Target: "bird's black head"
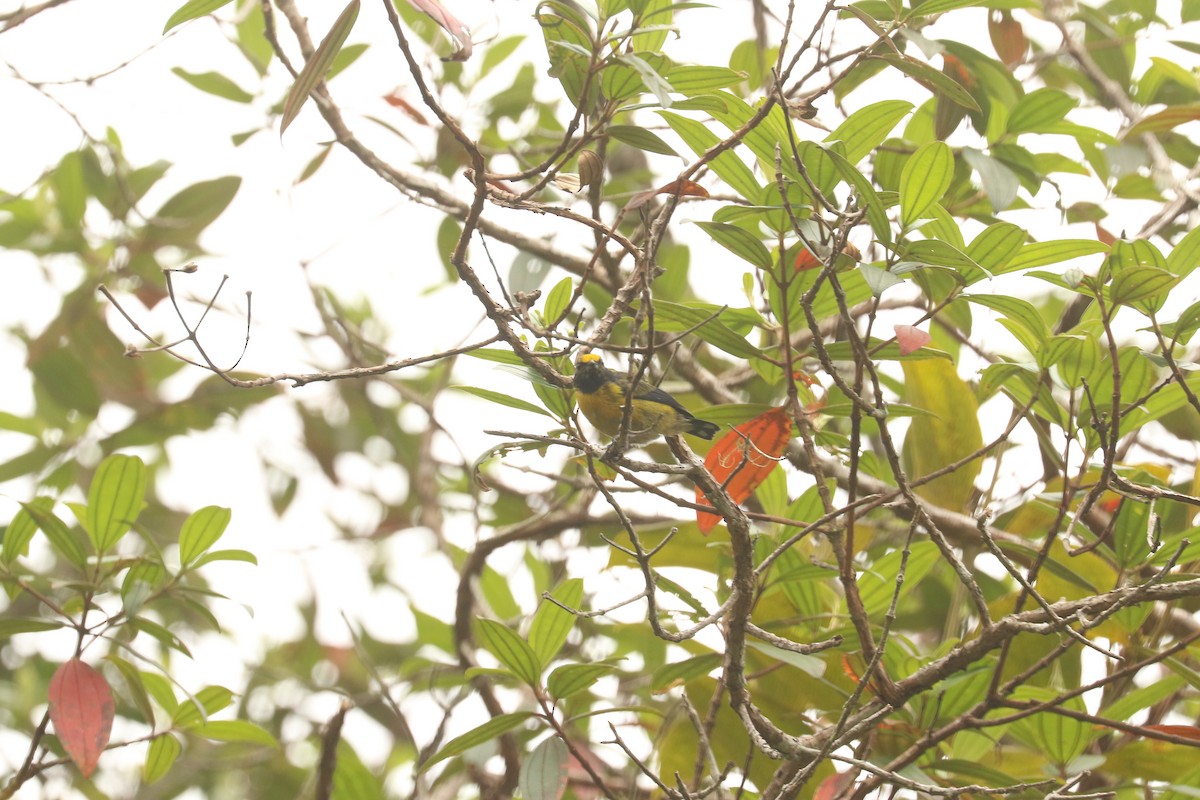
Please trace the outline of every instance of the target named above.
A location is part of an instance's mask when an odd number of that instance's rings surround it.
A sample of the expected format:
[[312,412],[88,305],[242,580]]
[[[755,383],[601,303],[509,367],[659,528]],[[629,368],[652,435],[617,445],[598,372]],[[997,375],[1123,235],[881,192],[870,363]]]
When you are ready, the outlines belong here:
[[584,393],[594,392],[610,379],[608,370],[604,365],[600,356],[594,353],[587,353],[580,356],[575,363],[576,371],[574,377],[574,385],[577,390]]

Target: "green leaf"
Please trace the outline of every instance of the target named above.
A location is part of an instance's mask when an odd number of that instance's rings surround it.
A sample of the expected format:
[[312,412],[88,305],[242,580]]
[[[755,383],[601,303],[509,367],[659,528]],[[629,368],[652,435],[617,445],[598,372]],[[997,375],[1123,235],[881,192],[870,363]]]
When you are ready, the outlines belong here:
[[1114,697],[1109,705],[1102,709],[1102,716],[1124,722],[1129,721],[1136,713],[1165,699],[1184,687],[1185,681],[1178,676],[1172,675],[1159,676],[1151,683],[1144,687],[1133,688]]
[[83,164],[83,152],[73,151],[64,155],[52,174],[55,199],[61,223],[64,229],[76,230],[80,228],[86,208],[88,196]]
[[760,269],[771,269],[772,259],[769,251],[759,238],[743,228],[726,223],[697,221],[695,224],[702,228],[713,240],[752,265]]
[[[38,528],[38,524],[29,511],[22,507],[14,516],[7,529],[3,533],[3,542],[0,551],[0,563],[10,564],[19,557],[28,555],[28,545]],[[42,496],[35,499],[29,504],[41,508],[45,513],[50,514],[55,501],[52,497]]]
[[547,324],[553,323],[561,319],[566,311],[574,293],[574,279],[569,276],[555,284],[547,294],[543,312]]
[[334,770],[332,791],[329,800],[385,800],[386,796],[383,791],[381,781],[362,761],[352,746],[343,738],[338,741],[336,751],[336,765]]
[[370,46],[366,44],[355,44],[341,48],[330,67],[325,77],[325,80],[331,80],[350,66],[362,56]]
[[902,223],[907,227],[923,217],[930,208],[941,199],[950,185],[954,167],[953,153],[945,143],[934,141],[920,147],[905,164],[901,176],[899,195]]
[[859,203],[866,208],[867,218],[873,232],[878,240],[886,244],[891,244],[892,240],[891,224],[882,201],[872,185],[851,161],[832,149],[824,151],[841,177],[853,186],[859,197]]
[[85,564],[87,556],[80,541],[51,510],[51,506],[44,503],[40,504],[36,500],[32,504],[21,503],[22,509],[31,516],[56,550],[71,563],[81,567]]
[[451,258],[462,232],[462,227],[453,217],[445,216],[439,225],[436,237],[436,246],[444,271],[447,281],[456,281],[458,272],[452,263]]
[[501,405],[516,409],[539,414],[553,418],[553,415],[543,408],[530,402],[501,393],[481,388],[460,385],[449,387],[455,390],[465,392]]
[[89,491],[86,521],[86,528],[97,552],[103,555],[128,532],[139,515],[144,502],[146,483],[145,465],[139,457],[115,454],[104,459],[98,467]]
[[5,639],[17,634],[49,631],[63,628],[66,623],[54,620],[26,618],[0,618],[0,639]]
[[280,131],[281,135],[294,120],[312,92],[324,78],[355,23],[360,7],[360,0],[351,0],[299,74],[284,100]]
[[721,654],[713,653],[707,653],[678,662],[670,663],[656,669],[651,679],[651,691],[658,691],[668,687],[678,682],[685,683],[692,679],[706,675],[721,665],[723,658]]
[[1143,118],[1130,128],[1125,135],[1126,139],[1135,138],[1147,133],[1156,133],[1171,130],[1180,125],[1200,119],[1200,102],[1182,105],[1170,106],[1163,110],[1147,116]]
[[159,641],[166,648],[175,650],[191,657],[190,651],[184,643],[178,636],[162,625],[144,617],[140,617],[130,621],[130,625],[137,630],[143,632]]
[[180,743],[174,735],[167,733],[158,736],[151,740],[143,767],[142,774],[143,781],[148,784],[156,781],[163,777],[171,768],[181,753],[182,748]]
[[[558,605],[543,598],[534,616],[528,634],[528,643],[540,664],[548,665],[562,648],[575,622],[575,616]],[[553,594],[554,598],[569,608],[578,609],[583,599],[583,583],[581,579],[576,578],[565,581]]]
[[231,509],[214,506],[207,506],[193,513],[185,521],[180,532],[180,562],[185,565],[189,564],[209,549],[223,534],[231,519]]
[[533,712],[526,711],[499,715],[491,719],[468,732],[449,741],[435,754],[418,768],[418,774],[423,773],[434,765],[445,759],[462,753],[478,745],[493,739],[516,728],[533,716]]
[[552,697],[562,700],[571,696],[593,685],[598,678],[616,671],[616,666],[602,663],[583,663],[579,664],[565,664],[554,669],[550,674],[547,680],[547,688]]
[[1093,336],[1074,334],[1055,335],[1047,344],[1039,361],[1039,366],[1050,367],[1057,367],[1060,378],[1068,388],[1077,389],[1083,385],[1084,380],[1094,380],[1095,373],[1104,364],[1104,357],[1100,344]]
[[225,210],[232,201],[241,185],[241,177],[225,176],[220,178],[199,182],[180,191],[165,202],[151,220],[147,238],[151,244],[158,246],[169,244],[192,245],[195,238]]
[[1006,222],[999,222],[990,226],[978,234],[966,250],[966,255],[988,272],[995,273],[1001,270],[1014,258],[1028,238],[1028,234],[1022,229],[1014,224]]
[[674,149],[653,132],[645,128],[634,126],[614,125],[607,128],[607,133],[613,138],[639,149],[649,152],[672,156],[678,156]]
[[482,645],[519,678],[532,687],[538,687],[542,665],[533,649],[515,633],[502,623],[483,618],[477,618],[478,637]]
[[555,735],[546,739],[537,746],[522,763],[519,775],[519,786],[522,797],[526,800],[560,800],[565,789],[568,777],[567,767],[569,756],[568,748],[559,736]]
[[480,77],[484,76],[501,63],[516,50],[525,38],[523,35],[514,35],[493,42],[483,54],[479,65]]
[[154,710],[149,698],[142,673],[128,661],[110,652],[104,658],[114,665],[123,678],[129,695],[143,716],[146,723],[153,726],[155,721]]
[[831,133],[825,138],[826,142],[842,141],[845,149],[844,157],[850,164],[856,164],[863,158],[878,148],[896,126],[913,108],[913,104],[905,100],[884,100],[864,107],[853,113]]
[[[1168,265],[1166,260],[1154,244],[1146,240],[1129,240],[1121,239],[1113,243],[1104,265],[1105,269],[1110,276],[1117,276],[1130,267],[1146,266],[1154,267],[1165,270]],[[1102,280],[1108,280],[1108,275],[1101,271]]]
[[173,713],[179,704],[174,694],[171,682],[161,674],[142,671],[140,675],[141,683],[145,690],[156,703],[169,713]]
[[[866,611],[872,616],[880,615],[888,609],[895,591],[902,558],[902,550],[893,550],[875,561],[871,568],[863,572],[859,580],[861,598]],[[905,567],[905,580],[900,592],[900,602],[913,590],[940,559],[940,552],[933,542],[925,540],[914,543],[911,547]]]
[[995,270],[996,274],[1008,273],[1043,266],[1098,253],[1107,252],[1108,246],[1096,240],[1086,240],[1069,239],[1044,242],[1027,243],[1003,268]]
[[1007,127],[1008,133],[1037,132],[1045,133],[1049,127],[1061,121],[1069,111],[1077,105],[1077,101],[1065,92],[1049,88],[1041,88],[1031,92],[1020,98],[1010,112]]
[[316,156],[310,159],[300,174],[295,180],[295,184],[299,185],[313,176],[325,162],[333,149],[332,145],[327,144],[319,150]]
[[178,707],[172,715],[172,725],[177,728],[189,728],[206,722],[211,715],[229,706],[234,696],[232,691],[222,686],[206,686]]
[[942,96],[972,112],[980,112],[979,106],[967,90],[949,76],[927,64],[907,56],[896,54],[879,56],[869,56],[868,60],[882,60],[911,77],[930,91]]
[[174,67],[171,71],[179,77],[197,89],[221,98],[240,103],[249,103],[254,100],[254,96],[243,89],[231,79],[219,73],[214,72],[196,73],[189,72],[179,67]]
[[721,321],[716,309],[673,303],[656,299],[654,306],[656,329],[666,332],[679,332],[695,327],[694,334],[702,340],[734,356],[744,358],[755,358],[763,356],[761,350],[755,347]]
[[1188,232],[1175,246],[1166,258],[1166,266],[1173,273],[1182,278],[1188,275],[1200,265],[1200,226]]
[[272,734],[257,724],[243,720],[212,720],[202,725],[191,729],[193,733],[207,739],[231,743],[243,743],[256,744],[268,747],[279,748],[279,743]]
[[[1014,733],[1028,738],[1044,755],[1050,762],[1063,768],[1084,752],[1090,739],[1090,724],[1077,719],[1049,712],[1040,712],[1018,721],[1013,728]],[[1056,692],[1038,687],[1021,686],[1014,693],[1014,698],[1021,700],[1033,700],[1038,702],[1057,701]],[[1061,707],[1079,713],[1086,713],[1087,709],[1081,697],[1069,697],[1061,703]]]
[[1019,298],[1005,295],[962,295],[964,299],[974,304],[993,309],[1019,324],[1035,337],[1039,343],[1044,344],[1050,337],[1050,330],[1035,307],[1029,302]]
[[1134,266],[1125,268],[1113,278],[1110,288],[1112,303],[1128,305],[1141,301],[1152,304],[1157,302],[1160,306],[1166,292],[1178,284],[1180,278],[1164,269],[1151,266]]
[[164,35],[173,28],[185,22],[210,14],[228,4],[232,0],[190,0],[175,11],[170,17],[164,27],[163,31]]
[[963,148],[962,153],[964,160],[978,173],[984,192],[987,196],[993,211],[1003,211],[1010,207],[1017,197],[1020,186],[1020,181],[1016,173],[1000,159],[994,158],[972,148]]
[[811,677],[816,678],[822,677],[826,669],[826,663],[816,656],[798,653],[761,642],[751,641],[747,645],[773,659],[793,666],[801,670]]
[[928,16],[961,8],[994,5],[988,0],[926,0],[918,4],[914,3],[913,16]]
[[1167,340],[1186,345],[1200,328],[1200,300],[1185,309],[1174,322],[1160,325]]
[[903,250],[904,258],[910,260],[934,266],[943,266],[954,270],[966,276],[987,276],[980,266],[959,249],[945,242],[931,239],[914,242]]
[[747,74],[724,67],[710,66],[678,65],[670,70],[666,76],[674,91],[689,95],[736,86],[746,78]]
[[655,95],[659,105],[668,109],[673,103],[670,93],[675,91],[668,80],[660,74],[648,60],[634,54],[620,54],[615,57],[615,62],[631,67],[637,74],[644,86]]
[[[732,150],[726,150],[708,163],[712,171],[747,201],[755,203],[762,192],[762,188],[759,184],[752,171]],[[659,111],[658,113],[693,152],[696,156],[701,156],[722,140],[703,124],[699,122],[669,111]]]
[[480,579],[480,589],[487,606],[495,616],[501,619],[515,619],[523,612],[513,596],[508,577],[502,574],[488,564],[483,570]]
[[257,565],[257,557],[251,552],[239,549],[227,549],[223,550],[209,551],[199,558],[191,565],[193,569],[215,561],[238,561]]

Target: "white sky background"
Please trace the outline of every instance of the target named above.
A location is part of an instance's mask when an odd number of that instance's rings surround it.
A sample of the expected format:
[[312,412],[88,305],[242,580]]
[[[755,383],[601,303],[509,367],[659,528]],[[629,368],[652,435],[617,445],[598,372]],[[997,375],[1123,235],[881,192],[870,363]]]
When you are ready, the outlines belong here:
[[[249,65],[207,18],[187,24],[162,41],[161,29],[177,2],[77,0],[0,36],[1,189],[19,194],[82,139],[73,121],[47,98],[11,79],[6,63],[32,81],[65,81],[104,72],[137,55],[131,65],[88,86],[80,83],[46,87],[97,138],[113,126],[135,167],[163,158],[176,165],[140,206],[152,211],[174,192],[199,180],[232,174],[245,178],[234,205],[209,229],[198,275],[177,277],[177,288],[204,299],[226,273],[226,313],[207,326],[211,354],[226,363],[242,348],[244,292],[254,294],[254,328],[244,368],[269,373],[335,366],[336,351],[305,351],[291,330],[318,331],[301,266],[347,301],[365,295],[387,317],[391,357],[404,359],[481,337],[476,306],[461,286],[421,294],[441,279],[442,268],[432,240],[439,216],[401,197],[337,148],[314,178],[296,187],[293,182],[329,132],[310,106],[283,137],[266,130],[235,149],[228,134],[258,127],[291,81],[277,64],[272,66],[268,94],[248,107],[203,94],[169,72],[176,65],[193,72],[220,71],[247,89],[258,84]],[[171,466],[159,485],[164,500],[185,511],[211,504],[233,507],[233,521],[220,546],[248,548],[259,556],[259,567],[220,563],[207,569],[215,587],[234,598],[217,612],[233,639],[206,637],[194,663],[174,662],[185,684],[241,686],[242,660],[254,662],[264,641],[292,639],[302,632],[296,609],[315,584],[322,588],[318,635],[328,645],[350,645],[343,612],[381,640],[407,638],[412,628],[402,591],[419,597],[422,609],[449,618],[454,598],[443,589],[457,580],[441,559],[421,560],[433,543],[418,530],[392,537],[391,579],[397,588],[372,590],[364,570],[371,551],[343,541],[329,518],[367,533],[378,519],[372,496],[400,496],[399,470],[386,468],[387,447],[338,464],[345,481],[359,491],[332,488],[313,463],[291,510],[279,521],[267,501],[260,459],[292,466],[311,461],[302,448],[299,419],[275,399],[211,431],[175,440],[170,448]],[[353,127],[386,158],[411,164],[411,147],[361,116],[382,116],[427,150],[433,137],[381,99],[398,85],[415,104],[416,94],[378,2],[366,1],[348,43],[369,42],[373,47],[330,87]],[[56,314],[61,290],[75,287],[82,275],[66,260],[38,265],[23,254],[0,252],[7,290],[0,293],[0,317],[37,331]],[[687,38],[668,40],[667,53],[680,61],[724,64],[732,47],[752,35],[748,2],[717,3],[720,9],[686,11],[678,18]],[[508,65],[529,57],[544,72],[544,52],[530,2],[500,0],[494,3],[447,3],[481,37],[525,33],[530,39]],[[544,421],[474,399],[448,397],[442,419],[462,420],[454,431],[458,446],[471,457],[496,442],[480,430],[494,425],[536,431]],[[741,297],[742,263],[703,237],[692,236],[692,278],[707,296]],[[0,339],[0,409],[20,414],[33,410],[20,347]],[[965,26],[949,31],[944,23],[925,32],[932,38],[955,36],[990,54],[984,10],[954,16]],[[524,382],[466,359],[459,363],[487,371],[477,382],[517,396],[533,397]],[[343,4],[302,2],[318,40]],[[33,488],[27,481],[0,486],[0,519],[7,519]],[[171,331],[169,303],[149,313],[130,300],[129,309],[150,328]],[[706,219],[713,209],[700,204],[682,208],[674,227],[677,235],[689,236],[683,219]],[[1062,228],[1045,213],[1011,215],[1019,225]],[[28,442],[0,435],[0,461],[24,451]],[[289,392],[307,402],[321,403],[329,389],[318,384]],[[910,82],[900,82],[897,94],[919,104],[927,96]],[[178,377],[181,393],[207,374],[188,368]],[[860,90],[847,100],[852,109],[883,98]],[[122,318],[110,316],[118,338],[138,342]],[[534,230],[561,230],[553,221],[522,218]],[[531,610],[533,591],[517,582],[514,593]],[[834,126],[840,119],[825,99],[817,108]],[[492,246],[502,270],[510,259],[504,248]],[[1070,235],[1093,238],[1091,226],[1079,226]],[[1178,19],[1178,12],[1161,1],[1160,14]],[[316,720],[333,713],[330,706],[312,709]],[[53,288],[42,283],[40,267],[53,276]],[[0,12],[18,7],[10,0],[0,0]],[[480,273],[490,272],[475,249]],[[539,90],[558,91],[548,78]],[[475,531],[461,530],[466,545]],[[254,608],[252,618],[235,603]]]

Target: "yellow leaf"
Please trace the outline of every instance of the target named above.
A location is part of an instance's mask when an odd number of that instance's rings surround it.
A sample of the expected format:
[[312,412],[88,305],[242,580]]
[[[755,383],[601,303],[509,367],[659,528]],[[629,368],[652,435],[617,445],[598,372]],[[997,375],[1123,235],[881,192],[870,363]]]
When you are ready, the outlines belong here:
[[[909,478],[915,480],[975,453],[983,444],[978,418],[978,401],[973,391],[958,375],[954,364],[940,359],[905,362],[902,366],[906,377],[904,402],[931,413],[914,418],[904,445],[904,459]],[[923,498],[947,509],[962,510],[970,497],[981,466],[980,459],[973,459],[950,473],[919,486],[916,491]]]

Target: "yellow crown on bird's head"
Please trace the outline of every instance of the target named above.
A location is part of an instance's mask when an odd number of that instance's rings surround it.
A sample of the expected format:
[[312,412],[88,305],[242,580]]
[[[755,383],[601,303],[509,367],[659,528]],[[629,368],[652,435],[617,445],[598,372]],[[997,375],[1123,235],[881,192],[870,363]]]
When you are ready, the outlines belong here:
[[592,363],[598,363],[602,360],[599,354],[593,353],[586,353],[579,356],[577,360],[577,364]]

